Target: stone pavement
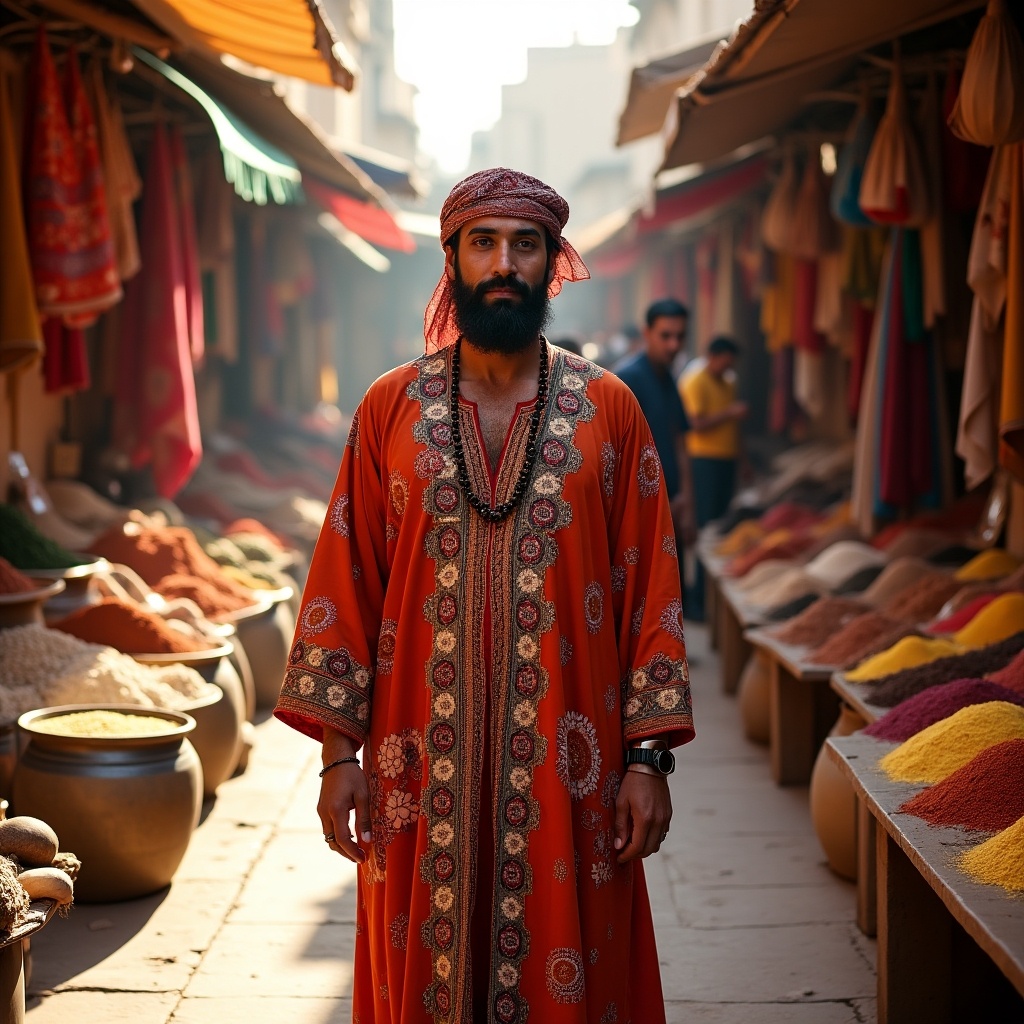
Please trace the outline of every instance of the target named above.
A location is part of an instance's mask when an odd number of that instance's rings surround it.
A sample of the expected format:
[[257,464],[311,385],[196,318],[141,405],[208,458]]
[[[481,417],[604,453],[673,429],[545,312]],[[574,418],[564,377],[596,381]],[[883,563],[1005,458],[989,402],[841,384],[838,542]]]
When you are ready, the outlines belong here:
[[[67,920],[56,919],[33,941],[27,1024],[343,1024],[350,1019],[348,998],[354,928],[355,867],[325,848],[316,814],[318,747],[272,719],[257,725],[258,739],[246,773],[223,784],[196,832],[171,889],[151,897],[119,904],[76,906]],[[676,815],[663,853],[647,861],[670,1024],[869,1024],[875,1020],[874,947],[854,927],[854,889],[828,872],[809,821],[806,789],[778,789],[770,780],[766,752],[743,740],[734,703],[718,690],[716,658],[707,651],[703,628],[690,626],[688,641],[697,663],[692,670],[698,739],[682,751],[672,781]]]

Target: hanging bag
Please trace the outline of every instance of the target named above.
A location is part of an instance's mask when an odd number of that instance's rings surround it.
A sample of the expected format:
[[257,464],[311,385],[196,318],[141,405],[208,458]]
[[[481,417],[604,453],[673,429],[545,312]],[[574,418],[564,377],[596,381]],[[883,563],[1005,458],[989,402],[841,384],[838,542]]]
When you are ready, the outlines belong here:
[[836,172],[833,181],[830,199],[830,205],[833,216],[839,221],[855,226],[870,226],[873,222],[862,210],[860,204],[860,193],[864,167],[878,127],[877,119],[871,113],[869,101],[866,96],[860,103],[848,129],[845,139],[838,156]]
[[979,24],[968,51],[958,98],[949,119],[950,130],[966,141],[987,146],[1002,145],[1024,140],[1024,44],[1004,0],[989,0],[986,12]]
[[828,184],[821,165],[819,148],[812,144],[807,151],[803,174],[794,205],[792,227],[790,232],[791,254],[801,259],[816,261],[822,257],[839,250],[841,242],[840,229],[830,213]]
[[792,236],[795,210],[799,188],[799,181],[793,153],[788,150],[785,154],[781,174],[766,202],[762,219],[762,236],[766,247],[777,252],[790,252],[792,248]]
[[909,113],[906,91],[898,57],[894,61],[886,109],[875,136],[865,164],[860,193],[860,206],[864,213],[877,223],[913,227],[918,227],[928,219],[930,207],[928,186],[921,149]]

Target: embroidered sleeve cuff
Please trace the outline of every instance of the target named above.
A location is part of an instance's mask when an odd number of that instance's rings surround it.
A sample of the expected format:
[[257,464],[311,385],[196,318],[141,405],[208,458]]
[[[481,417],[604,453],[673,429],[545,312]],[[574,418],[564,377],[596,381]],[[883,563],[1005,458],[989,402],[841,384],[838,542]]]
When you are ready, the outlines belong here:
[[694,732],[688,675],[685,661],[672,660],[662,655],[656,655],[646,665],[631,672],[623,684],[623,730],[626,743],[654,736],[665,736],[672,747],[692,740]]

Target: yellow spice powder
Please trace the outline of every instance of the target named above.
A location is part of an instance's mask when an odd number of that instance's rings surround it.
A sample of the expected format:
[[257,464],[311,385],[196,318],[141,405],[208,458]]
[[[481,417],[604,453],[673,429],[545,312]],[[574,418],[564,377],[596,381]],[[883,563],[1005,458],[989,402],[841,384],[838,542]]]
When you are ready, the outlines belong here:
[[1024,629],[1024,593],[1007,593],[997,598],[986,606],[965,626],[954,634],[952,639],[963,646],[973,648],[985,646],[1007,638]]
[[759,541],[764,535],[764,530],[753,520],[745,520],[737,525],[716,548],[716,552],[722,556],[738,554]]
[[977,881],[987,884],[999,885],[1012,892],[1024,891],[1024,816],[1016,823],[960,857],[959,866],[964,872]]
[[174,731],[179,726],[175,722],[153,716],[127,714],[108,710],[93,710],[84,712],[76,712],[45,719],[33,723],[33,730],[50,734],[81,737],[148,736],[166,734]]
[[954,574],[954,578],[961,581],[978,581],[994,579],[1011,574],[1021,565],[1020,561],[1003,549],[988,549],[981,552],[958,569]]
[[910,636],[902,639],[891,647],[863,661],[854,669],[847,672],[846,677],[852,681],[862,682],[882,677],[891,673],[914,667],[948,656],[961,653],[963,649],[953,641],[945,639],[928,639],[916,636]]
[[967,707],[919,732],[880,760],[879,766],[894,781],[937,783],[965,765],[983,750],[1005,740],[1024,738],[1024,708],[1002,700]]

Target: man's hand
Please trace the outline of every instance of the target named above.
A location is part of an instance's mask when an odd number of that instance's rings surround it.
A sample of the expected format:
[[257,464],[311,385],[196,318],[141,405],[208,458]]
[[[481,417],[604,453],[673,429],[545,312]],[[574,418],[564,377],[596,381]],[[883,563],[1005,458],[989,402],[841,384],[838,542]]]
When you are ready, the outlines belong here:
[[647,857],[659,849],[668,830],[672,814],[671,799],[667,778],[659,774],[650,774],[630,768],[626,771],[617,796],[614,829],[614,847],[619,850],[618,863],[623,864],[635,859]]
[[[328,843],[330,848],[356,863],[364,863],[371,837],[369,789],[366,775],[358,763],[346,763],[333,768],[322,777],[320,798],[317,807],[325,838],[335,836]],[[355,747],[350,738],[326,727],[324,733],[324,765],[345,757],[355,756]],[[354,810],[357,830],[361,844],[351,835],[350,818]]]

